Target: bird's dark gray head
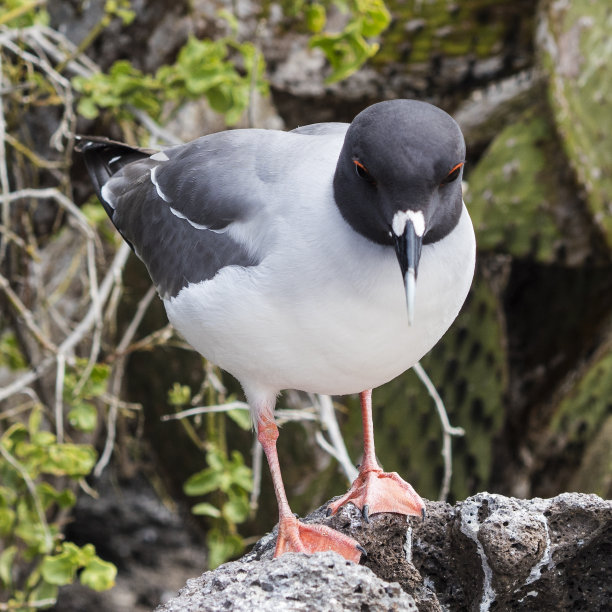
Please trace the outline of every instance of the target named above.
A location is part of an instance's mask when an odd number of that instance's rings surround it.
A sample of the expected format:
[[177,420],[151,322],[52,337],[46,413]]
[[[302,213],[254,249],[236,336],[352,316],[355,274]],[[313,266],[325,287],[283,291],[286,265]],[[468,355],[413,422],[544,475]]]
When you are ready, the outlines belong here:
[[407,288],[407,295],[410,319],[411,302],[414,298],[414,283],[417,273],[422,244],[433,243],[447,236],[458,223],[462,209],[461,179],[465,157],[465,144],[459,126],[448,114],[433,105],[412,100],[394,100],[375,104],[362,111],[351,124],[347,132],[334,177],[334,194],[336,202],[345,220],[358,232],[373,242],[394,245]]

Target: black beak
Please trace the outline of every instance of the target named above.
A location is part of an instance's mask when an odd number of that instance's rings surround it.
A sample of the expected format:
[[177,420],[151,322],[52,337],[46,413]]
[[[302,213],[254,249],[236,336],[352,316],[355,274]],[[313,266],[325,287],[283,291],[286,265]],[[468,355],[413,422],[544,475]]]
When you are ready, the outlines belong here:
[[408,317],[408,322],[411,326],[414,321],[416,282],[417,275],[422,246],[422,235],[417,234],[412,220],[408,219],[405,226],[404,232],[398,236],[394,234],[395,242],[395,249],[405,286]]

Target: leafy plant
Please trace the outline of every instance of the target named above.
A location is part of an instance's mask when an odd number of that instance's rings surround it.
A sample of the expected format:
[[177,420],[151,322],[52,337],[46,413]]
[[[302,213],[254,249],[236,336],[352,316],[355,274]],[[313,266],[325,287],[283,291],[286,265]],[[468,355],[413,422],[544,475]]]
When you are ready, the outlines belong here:
[[[95,118],[103,108],[110,109],[123,116],[130,116],[130,107],[142,110],[157,119],[161,118],[162,109],[170,104],[174,110],[186,99],[197,99],[204,96],[215,111],[224,114],[229,125],[235,124],[248,106],[253,86],[266,95],[269,87],[264,79],[265,63],[261,54],[252,43],[239,43],[233,35],[216,40],[199,40],[191,36],[179,53],[174,64],[160,67],[154,76],[144,74],[125,60],[116,61],[107,74],[98,73],[88,78],[78,77],[73,78],[73,85],[82,95],[78,104],[78,112],[86,118]],[[242,71],[237,68],[238,59],[242,66]]]
[[58,587],[73,582],[77,575],[81,583],[96,590],[104,590],[113,586],[116,573],[114,565],[100,559],[91,543],[81,547],[63,540],[59,521],[49,522],[48,518],[73,507],[77,500],[69,483],[89,474],[94,466],[97,454],[91,445],[57,441],[57,436],[43,427],[43,411],[39,405],[31,410],[27,424],[15,422],[4,433],[0,439],[0,515],[0,536],[5,546],[0,558],[0,586],[8,595],[8,609],[23,611],[49,606],[55,603]]
[[383,0],[351,0],[347,3],[336,1],[336,5],[350,12],[350,18],[348,23],[342,31],[337,33],[329,33],[321,32],[324,26],[324,18],[320,9],[315,9],[315,4],[307,10],[307,21],[312,32],[319,32],[310,40],[310,46],[320,48],[330,63],[332,71],[327,79],[327,83],[334,83],[346,78],[355,72],[371,57],[376,54],[379,48],[379,44],[367,40],[381,34],[390,24],[391,16]]
[[243,538],[237,533],[237,525],[245,521],[249,513],[249,500],[248,495],[252,487],[252,476],[251,469],[247,467],[241,454],[235,450],[229,456],[214,443],[210,443],[206,454],[207,468],[192,475],[184,484],[184,490],[187,495],[194,496],[206,495],[214,492],[219,501],[214,505],[209,502],[200,502],[192,507],[192,512],[197,515],[207,516],[211,518],[213,527],[207,533],[208,558],[209,567],[213,569],[228,559],[241,553],[244,548]]
[[49,15],[40,0],[4,0],[0,9],[0,26],[5,25],[12,27],[27,27],[36,24],[47,25],[49,21]]
[[[191,476],[184,484],[184,492],[190,496],[206,496],[206,500],[196,504],[191,508],[194,514],[208,517],[211,526],[207,533],[208,562],[210,570],[244,551],[244,542],[238,531],[238,526],[247,519],[250,511],[249,494],[252,488],[252,471],[245,463],[242,455],[238,450],[227,451],[225,419],[229,418],[246,430],[250,429],[250,417],[247,411],[235,409],[224,412],[210,413],[206,414],[206,427],[204,433],[206,439],[203,443],[191,424],[187,420],[182,420],[183,425],[196,444],[205,451],[205,455],[207,467]],[[184,406],[201,398],[197,396],[192,400],[190,387],[175,383],[168,393],[169,403],[176,407]],[[207,377],[203,386],[207,399],[207,404],[223,404],[225,400],[224,394],[212,385]],[[211,367],[206,365],[210,375]]]

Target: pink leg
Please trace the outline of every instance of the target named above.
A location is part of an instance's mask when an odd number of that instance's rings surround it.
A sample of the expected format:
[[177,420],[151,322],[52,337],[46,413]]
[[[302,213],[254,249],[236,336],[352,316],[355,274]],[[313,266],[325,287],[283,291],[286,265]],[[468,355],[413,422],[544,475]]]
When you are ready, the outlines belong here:
[[283,484],[276,446],[276,441],[278,437],[278,429],[274,422],[265,416],[258,424],[258,438],[265,452],[272,477],[279,510],[279,526],[275,558],[286,552],[302,552],[310,554],[315,552],[332,550],[337,552],[350,561],[359,562],[363,550],[357,541],[337,531],[321,525],[307,525],[297,520],[290,509]]
[[359,473],[346,495],[330,505],[327,511],[331,514],[335,514],[341,506],[351,501],[362,513],[367,521],[369,514],[384,512],[391,512],[408,515],[425,516],[425,506],[423,501],[410,484],[406,483],[397,473],[384,473],[376,460],[375,452],[371,400],[372,390],[367,390],[360,393],[364,436],[364,453],[362,462],[359,469]]

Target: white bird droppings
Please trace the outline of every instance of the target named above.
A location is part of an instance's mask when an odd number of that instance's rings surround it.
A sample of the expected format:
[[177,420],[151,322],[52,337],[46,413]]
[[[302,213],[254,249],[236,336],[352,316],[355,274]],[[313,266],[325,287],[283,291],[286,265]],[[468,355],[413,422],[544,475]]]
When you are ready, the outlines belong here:
[[495,601],[496,595],[492,585],[492,580],[493,574],[490,566],[483,546],[478,536],[480,527],[478,515],[478,510],[479,506],[474,503],[469,503],[466,501],[461,506],[461,524],[460,529],[462,533],[475,542],[478,554],[481,560],[483,575],[483,583],[482,596],[479,608],[480,612],[488,612],[492,603]]

